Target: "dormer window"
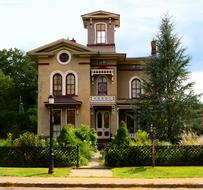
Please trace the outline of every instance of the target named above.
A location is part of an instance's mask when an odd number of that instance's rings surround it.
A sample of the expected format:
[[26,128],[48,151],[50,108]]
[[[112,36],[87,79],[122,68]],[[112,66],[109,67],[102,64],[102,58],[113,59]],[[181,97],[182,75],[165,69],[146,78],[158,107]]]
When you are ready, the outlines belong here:
[[106,43],[106,24],[104,23],[100,23],[96,24],[96,42],[97,44],[100,43],[98,44],[102,43]]

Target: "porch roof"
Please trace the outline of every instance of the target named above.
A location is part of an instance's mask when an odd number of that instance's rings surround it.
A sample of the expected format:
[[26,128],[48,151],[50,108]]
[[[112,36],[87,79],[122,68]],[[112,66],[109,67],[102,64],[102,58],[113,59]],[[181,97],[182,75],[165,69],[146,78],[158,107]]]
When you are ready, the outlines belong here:
[[[69,107],[79,107],[82,103],[82,102],[75,99],[71,97],[56,97],[53,105],[54,108],[58,108]],[[44,102],[46,107],[48,107],[51,105],[47,102]]]

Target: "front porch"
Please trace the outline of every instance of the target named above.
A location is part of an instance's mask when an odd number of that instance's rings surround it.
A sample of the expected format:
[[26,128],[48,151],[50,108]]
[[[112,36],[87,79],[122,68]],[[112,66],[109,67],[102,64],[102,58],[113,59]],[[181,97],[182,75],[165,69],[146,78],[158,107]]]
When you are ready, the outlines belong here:
[[[134,133],[138,130],[139,126],[138,118],[137,120],[133,116],[133,112],[134,106],[128,101],[116,101],[116,100],[115,96],[92,96],[90,97],[91,109],[91,127],[95,128],[98,138],[98,145],[101,147],[105,147],[107,143],[109,143],[111,139],[111,137],[115,135],[119,127],[121,121],[123,120],[126,124],[131,138],[134,138]],[[128,104],[125,103],[127,102]]]
[[98,138],[98,146],[103,148],[110,140],[113,134],[115,134],[117,130],[118,114],[117,116],[116,105],[116,100],[115,96],[92,96],[90,97],[91,115],[91,127],[95,128]]

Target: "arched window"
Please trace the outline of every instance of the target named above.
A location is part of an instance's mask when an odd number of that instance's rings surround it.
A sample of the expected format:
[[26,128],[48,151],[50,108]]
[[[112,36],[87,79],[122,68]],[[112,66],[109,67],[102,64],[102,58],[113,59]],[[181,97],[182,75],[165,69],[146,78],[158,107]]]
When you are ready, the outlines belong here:
[[131,97],[134,98],[140,98],[141,92],[141,81],[138,79],[133,79],[131,83]]
[[98,79],[98,95],[101,96],[106,96],[107,94],[107,81],[106,77],[102,76],[101,75]]
[[67,75],[66,78],[66,95],[75,95],[75,75],[71,73]]
[[96,43],[106,43],[106,25],[103,23],[100,23],[96,24]]
[[110,116],[109,112],[105,112],[104,115],[104,126],[105,128],[109,128],[110,124]]
[[102,124],[103,126],[102,121],[102,113],[100,112],[98,112],[97,119],[97,128],[102,128]]
[[56,96],[61,96],[62,94],[62,76],[61,75],[57,73],[57,75],[56,73],[53,77],[53,95]]

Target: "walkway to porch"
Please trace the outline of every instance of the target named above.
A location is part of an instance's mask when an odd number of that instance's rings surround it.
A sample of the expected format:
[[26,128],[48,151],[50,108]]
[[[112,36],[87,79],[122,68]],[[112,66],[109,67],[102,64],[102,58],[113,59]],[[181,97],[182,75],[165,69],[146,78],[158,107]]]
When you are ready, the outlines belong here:
[[102,157],[102,156],[99,151],[93,156],[93,157],[87,166],[80,166],[82,167],[72,169],[71,173],[70,174],[71,177],[80,177],[78,176],[86,177],[90,177],[94,176],[101,177],[112,177],[112,172],[110,168],[100,165],[100,161]]

